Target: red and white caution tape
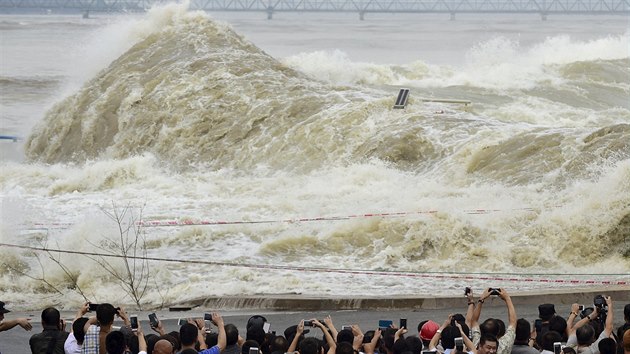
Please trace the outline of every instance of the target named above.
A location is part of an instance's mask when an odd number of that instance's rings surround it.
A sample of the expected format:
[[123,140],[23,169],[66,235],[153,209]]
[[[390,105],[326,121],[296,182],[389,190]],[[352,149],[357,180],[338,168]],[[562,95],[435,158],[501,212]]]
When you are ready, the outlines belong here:
[[[324,221],[335,221],[348,220],[360,218],[370,218],[375,217],[386,218],[401,217],[413,215],[429,215],[438,213],[438,210],[431,209],[421,211],[376,213],[354,214],[342,216],[329,216],[307,217],[288,219],[250,220],[195,220],[183,218],[169,220],[151,219],[140,220],[137,225],[145,227],[168,227],[191,226],[231,225],[260,224],[285,223],[315,222]],[[66,229],[74,225],[71,223],[33,223],[28,230]],[[472,215],[487,214],[507,211],[499,209],[468,209],[461,212]],[[509,211],[534,211],[534,208],[526,208],[509,209]]]

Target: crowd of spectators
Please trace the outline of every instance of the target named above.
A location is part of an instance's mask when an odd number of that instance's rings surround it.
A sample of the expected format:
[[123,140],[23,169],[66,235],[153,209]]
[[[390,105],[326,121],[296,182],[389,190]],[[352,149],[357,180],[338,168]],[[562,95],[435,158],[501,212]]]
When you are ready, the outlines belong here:
[[[610,297],[596,296],[592,308],[573,304],[567,318],[557,314],[553,304],[542,304],[538,307],[539,317],[533,324],[523,318],[518,319],[512,300],[506,289],[487,289],[475,300],[471,291],[467,293],[467,309],[465,314],[451,314],[440,324],[432,320],[421,321],[416,332],[403,325],[385,323],[381,328],[364,332],[357,325],[345,326],[338,330],[329,316],[322,320],[314,319],[298,323],[289,327],[281,334],[270,331],[265,317],[257,315],[250,318],[246,326],[246,333],[240,333],[236,325],[225,322],[219,313],[206,314],[205,318],[182,320],[177,331],[167,332],[162,322],[156,318],[151,319],[151,328],[154,333],[146,333],[137,319],[129,316],[124,309],[105,303],[96,306],[86,303],[78,311],[68,332],[57,308],[45,308],[40,315],[43,331],[30,337],[29,346],[33,354],[198,354],[460,354],[630,354],[630,303],[624,306],[624,324],[615,331],[613,327],[613,302]],[[500,298],[506,304],[507,322],[497,318],[488,318],[480,322],[484,302],[491,297]],[[18,326],[30,331],[32,327],[27,318],[3,319],[8,311],[0,301],[0,333]],[[113,327],[116,316],[124,323],[121,327]],[[91,311],[94,306],[95,316],[86,317]]]

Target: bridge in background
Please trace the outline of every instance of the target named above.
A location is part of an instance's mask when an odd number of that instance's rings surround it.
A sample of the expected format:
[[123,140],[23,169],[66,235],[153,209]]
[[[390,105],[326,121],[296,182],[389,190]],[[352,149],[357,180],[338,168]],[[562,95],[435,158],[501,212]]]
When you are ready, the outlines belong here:
[[[265,12],[270,20],[275,12],[347,12],[358,13],[361,19],[368,13],[441,13],[450,14],[452,20],[457,13],[503,13],[540,14],[544,20],[548,14],[609,14],[630,15],[630,0],[190,0],[190,9],[213,12],[222,11],[234,11]],[[0,12],[8,12],[33,9],[44,9],[48,11],[80,11],[86,14],[90,11],[99,12],[128,12],[145,11],[154,5],[169,2],[165,0],[0,0]]]

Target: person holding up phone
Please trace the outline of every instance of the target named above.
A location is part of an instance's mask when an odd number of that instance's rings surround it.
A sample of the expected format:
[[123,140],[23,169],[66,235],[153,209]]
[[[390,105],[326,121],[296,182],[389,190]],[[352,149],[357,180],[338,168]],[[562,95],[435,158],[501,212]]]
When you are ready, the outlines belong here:
[[112,305],[108,303],[103,303],[98,306],[96,310],[96,316],[92,316],[85,324],[85,336],[83,346],[83,354],[106,354],[105,341],[108,334],[113,330],[112,326],[116,315],[123,320],[125,326],[130,327],[130,320],[124,309],[120,307],[116,308]]
[[50,307],[43,310],[41,314],[41,319],[43,330],[41,333],[34,334],[29,340],[29,344],[31,349],[31,353],[36,354],[44,354],[49,353],[60,354],[64,354],[64,345],[69,333],[65,331],[65,323],[61,318],[60,312],[57,309]]
[[[478,300],[474,310],[471,322],[471,326],[472,340],[473,344],[480,343],[481,334],[490,334],[497,338],[498,342],[497,354],[510,354],[514,345],[516,325],[517,320],[516,313],[513,303],[506,289],[502,288],[488,288],[483,293]],[[491,318],[486,320],[480,326],[479,321],[483,303],[492,296],[497,296],[505,302],[508,312],[508,324],[506,327],[505,333],[501,335],[499,332],[500,326],[496,323],[501,320]],[[480,330],[482,325],[485,331]]]

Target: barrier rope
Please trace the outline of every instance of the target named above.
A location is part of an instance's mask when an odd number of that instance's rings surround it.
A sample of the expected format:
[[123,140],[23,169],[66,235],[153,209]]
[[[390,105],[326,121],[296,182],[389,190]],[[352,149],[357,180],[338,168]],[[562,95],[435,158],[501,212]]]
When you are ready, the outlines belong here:
[[[626,274],[530,274],[504,273],[465,273],[443,272],[409,272],[378,270],[347,269],[280,265],[271,265],[247,263],[239,263],[198,260],[175,259],[158,257],[137,256],[68,250],[0,243],[0,246],[36,251],[53,252],[90,256],[143,260],[173,263],[202,264],[206,265],[267,270],[275,270],[309,272],[349,274],[356,275],[392,276],[401,277],[469,280],[486,280],[512,282],[531,282],[559,284],[569,284],[576,285],[580,284],[597,285],[630,285],[630,281],[620,280],[602,280],[550,279],[536,278],[536,276],[542,277],[557,276],[625,276]],[[526,276],[529,278],[519,278],[515,276]]]
[[[355,214],[339,216],[329,216],[305,217],[290,219],[280,219],[258,220],[246,221],[240,220],[190,220],[186,219],[164,220],[151,219],[138,221],[136,225],[144,227],[165,227],[188,226],[234,225],[257,224],[290,223],[328,221],[338,221],[365,218],[380,217],[385,218],[400,217],[412,215],[430,215],[438,213],[438,210],[431,209],[418,211]],[[506,211],[501,209],[466,209],[461,212],[473,215],[487,214]],[[39,223],[34,223],[35,228],[30,230],[43,229],[47,229],[47,225],[51,228],[60,228],[69,227],[73,225],[72,223],[53,223],[49,224]],[[533,208],[524,207],[524,208],[507,209],[509,211],[534,211]]]

